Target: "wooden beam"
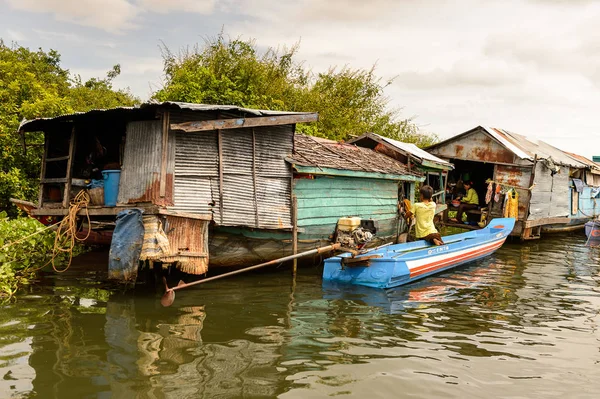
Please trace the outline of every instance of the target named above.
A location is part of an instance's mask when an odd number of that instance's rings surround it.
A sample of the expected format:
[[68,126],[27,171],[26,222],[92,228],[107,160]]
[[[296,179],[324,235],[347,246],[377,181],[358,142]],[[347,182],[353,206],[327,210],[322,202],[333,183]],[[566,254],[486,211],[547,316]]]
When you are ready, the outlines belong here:
[[43,204],[44,188],[44,184],[46,169],[46,161],[49,145],[49,140],[46,134],[44,134],[44,148],[42,156],[40,179],[38,203],[38,207],[42,208]]
[[549,217],[545,218],[530,220],[525,221],[524,228],[528,228],[533,227],[546,225],[551,224],[565,224],[569,223],[573,220],[572,219],[568,217]]
[[169,125],[172,130],[181,130],[187,132],[193,132],[242,128],[281,125],[292,124],[304,122],[314,122],[318,120],[318,114],[313,113],[307,114],[297,114],[273,116],[259,117],[211,120],[207,121],[196,121],[173,124]]
[[202,220],[211,221],[212,219],[212,214],[201,214],[184,212],[174,211],[166,209],[160,209],[159,211],[158,209],[158,214],[175,217],[187,218],[188,219]]
[[[133,204],[130,206],[118,206],[114,207],[94,206],[88,206],[87,212],[91,216],[116,216],[121,210],[130,209],[134,207],[143,210],[145,214],[157,214],[159,209],[155,206],[141,206],[138,204]],[[69,208],[41,208],[39,209],[34,209],[30,212],[35,216],[63,216],[69,214]],[[85,215],[86,211],[81,209],[77,215]]]
[[71,182],[73,166],[73,159],[75,150],[76,132],[75,126],[73,126],[71,132],[69,147],[69,158],[67,162],[66,177],[66,182],[64,187],[63,200],[63,207],[65,208],[69,206],[70,198]]
[[[292,251],[295,256],[298,252],[298,226],[297,222],[298,214],[298,210],[297,197],[294,195],[292,195]],[[297,259],[294,259],[293,262],[292,274],[295,276],[297,272]],[[292,191],[293,193],[293,188]]]
[[166,180],[168,156],[168,147],[169,125],[169,111],[165,111],[162,115],[162,123],[163,121],[162,130],[161,163],[160,177],[159,186],[159,193],[160,197],[165,197],[166,193]]

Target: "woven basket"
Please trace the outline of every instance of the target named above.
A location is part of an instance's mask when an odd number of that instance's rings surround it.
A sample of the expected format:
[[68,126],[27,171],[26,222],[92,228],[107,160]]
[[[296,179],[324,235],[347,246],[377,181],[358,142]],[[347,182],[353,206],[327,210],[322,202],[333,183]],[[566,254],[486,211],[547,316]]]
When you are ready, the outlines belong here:
[[91,205],[104,205],[104,191],[103,187],[95,187],[97,188],[92,188],[88,190],[89,196],[90,194],[90,199]]

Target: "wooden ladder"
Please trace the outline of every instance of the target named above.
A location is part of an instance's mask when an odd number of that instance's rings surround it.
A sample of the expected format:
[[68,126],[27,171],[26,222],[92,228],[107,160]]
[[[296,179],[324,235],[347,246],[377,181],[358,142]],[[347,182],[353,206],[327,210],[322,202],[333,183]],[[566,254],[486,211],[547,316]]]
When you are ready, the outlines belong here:
[[[45,184],[63,184],[63,192],[62,207],[66,208],[69,206],[73,166],[73,159],[75,148],[75,129],[73,126],[68,143],[69,146],[68,155],[64,156],[49,158],[47,157],[49,148],[49,139],[46,135],[42,160],[39,196],[38,200],[39,208],[43,208],[45,188]],[[66,177],[56,178],[46,178],[46,170],[49,163],[61,161],[65,161],[67,159],[67,163],[65,173]]]

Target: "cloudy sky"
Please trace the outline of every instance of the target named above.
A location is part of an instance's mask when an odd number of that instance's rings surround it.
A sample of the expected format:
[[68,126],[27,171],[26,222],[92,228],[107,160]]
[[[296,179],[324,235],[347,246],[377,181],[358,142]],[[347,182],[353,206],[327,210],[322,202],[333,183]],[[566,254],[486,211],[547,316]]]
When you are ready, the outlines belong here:
[[63,66],[85,78],[104,75],[113,64],[120,63],[123,72],[116,82],[119,87],[129,87],[139,98],[146,99],[161,85],[162,64],[159,46],[161,41],[174,50],[197,43],[223,29],[230,36],[256,39],[260,47],[301,44],[299,56],[316,72],[334,65],[369,67],[377,62],[378,73],[385,78],[397,77],[386,90],[393,106],[402,107],[404,116],[414,116],[421,127],[445,138],[481,124],[499,127],[545,141],[561,148],[587,156],[600,155],[600,1],[588,0],[369,0],[9,0],[0,0],[0,38],[33,48],[56,49],[62,54]]

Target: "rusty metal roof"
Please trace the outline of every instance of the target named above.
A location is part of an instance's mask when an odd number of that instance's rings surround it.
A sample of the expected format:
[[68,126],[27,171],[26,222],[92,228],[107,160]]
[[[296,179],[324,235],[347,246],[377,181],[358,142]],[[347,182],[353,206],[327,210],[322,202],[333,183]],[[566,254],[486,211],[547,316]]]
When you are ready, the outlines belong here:
[[231,112],[256,116],[298,115],[303,115],[314,114],[310,112],[293,112],[252,109],[231,105],[198,104],[192,103],[165,101],[167,102],[146,102],[134,107],[119,107],[107,109],[96,109],[84,112],[78,112],[47,118],[38,118],[31,120],[24,120],[21,122],[18,130],[22,132],[42,131],[47,127],[49,123],[72,121],[89,116],[94,116],[105,115],[109,116],[132,115],[154,112],[160,108],[172,108],[183,110],[201,112]]
[[441,142],[433,145],[427,148],[434,148],[442,146],[464,136],[472,133],[480,129],[489,135],[514,154],[519,158],[526,160],[533,161],[535,156],[539,159],[552,159],[553,162],[564,166],[568,166],[576,168],[590,168],[594,167],[591,162],[584,157],[566,152],[555,147],[541,140],[530,139],[525,136],[503,129],[484,126],[479,126],[468,131],[452,137]]
[[[428,161],[431,163],[436,164],[445,169],[452,169],[454,168],[453,164],[431,154],[411,143],[406,143],[373,133],[365,133],[365,134],[347,141],[348,143],[360,145],[357,143],[365,138],[369,138],[378,142],[387,144],[397,151],[406,154],[411,155],[421,163],[424,161]],[[428,166],[434,166],[433,164]]]
[[423,175],[414,171],[410,171],[401,163],[385,155],[369,149],[353,145],[315,137],[300,134],[296,134],[294,140],[294,149],[292,157],[288,159],[292,164],[309,167],[314,167],[320,169],[333,169],[360,172],[419,177]]

